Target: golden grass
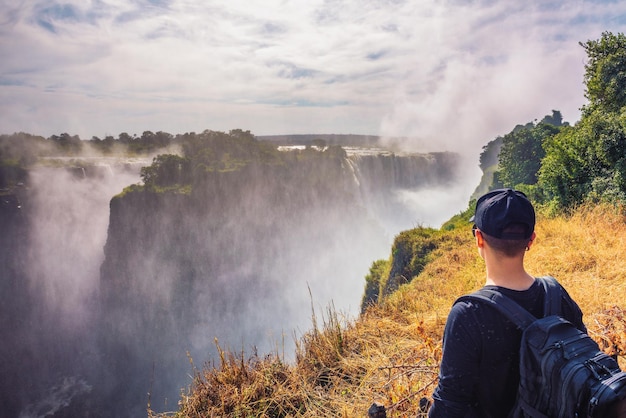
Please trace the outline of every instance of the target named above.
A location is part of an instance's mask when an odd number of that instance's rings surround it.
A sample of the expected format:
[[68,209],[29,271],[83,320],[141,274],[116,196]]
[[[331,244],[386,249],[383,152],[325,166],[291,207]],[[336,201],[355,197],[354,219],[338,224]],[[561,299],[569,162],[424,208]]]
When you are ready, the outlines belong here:
[[[298,341],[295,364],[285,364],[277,353],[243,360],[243,355],[221,352],[220,365],[198,372],[193,386],[181,399],[177,417],[367,417],[367,410],[374,401],[386,406],[388,417],[405,417],[426,416],[420,411],[419,398],[430,396],[435,386],[441,352],[440,342],[447,314],[455,298],[482,286],[485,273],[483,263],[474,247],[468,224],[468,229],[452,229],[450,239],[434,252],[436,256],[412,282],[401,287],[381,304],[372,307],[355,320],[344,319],[331,307],[318,325],[315,315],[313,328]],[[591,335],[609,352],[618,352],[623,367],[626,353],[626,262],[623,255],[626,236],[625,218],[619,210],[609,207],[586,207],[568,217],[548,218],[538,215],[537,240],[526,258],[528,271],[535,275],[552,274],[564,285],[580,306]]]

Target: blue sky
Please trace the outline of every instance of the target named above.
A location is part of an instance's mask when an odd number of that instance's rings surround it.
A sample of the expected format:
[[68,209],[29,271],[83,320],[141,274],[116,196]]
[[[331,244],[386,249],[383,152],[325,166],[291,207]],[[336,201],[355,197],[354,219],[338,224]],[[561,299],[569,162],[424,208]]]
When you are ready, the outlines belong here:
[[567,121],[575,122],[585,101],[583,81],[585,54],[578,42],[599,38],[603,31],[624,32],[626,25],[626,2],[613,1],[491,0],[247,0],[67,0],[0,0],[0,134],[21,131],[47,136],[66,132],[87,139],[126,132],[139,135],[146,130],[176,133],[241,128],[257,134],[328,133],[410,136],[405,145],[417,151],[479,149],[493,137],[509,132],[514,125],[543,117],[554,109],[560,110]]

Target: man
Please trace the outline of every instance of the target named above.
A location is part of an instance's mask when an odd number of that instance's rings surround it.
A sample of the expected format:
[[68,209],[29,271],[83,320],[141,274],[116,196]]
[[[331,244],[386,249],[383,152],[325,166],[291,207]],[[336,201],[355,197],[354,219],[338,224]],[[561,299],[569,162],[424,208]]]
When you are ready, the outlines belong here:
[[[453,306],[448,317],[443,337],[443,352],[438,385],[433,395],[433,405],[428,413],[430,418],[477,417],[484,418],[505,418],[514,406],[519,380],[519,355],[521,331],[503,315],[487,304],[471,301],[461,301]],[[478,252],[485,262],[486,272],[485,287],[494,288],[513,299],[536,317],[543,317],[545,290],[533,276],[526,272],[524,265],[524,255],[531,247],[535,239],[535,214],[533,206],[523,193],[510,189],[493,190],[478,199],[475,210],[473,231]],[[586,332],[582,319],[582,311],[563,288],[561,314],[578,328]]]

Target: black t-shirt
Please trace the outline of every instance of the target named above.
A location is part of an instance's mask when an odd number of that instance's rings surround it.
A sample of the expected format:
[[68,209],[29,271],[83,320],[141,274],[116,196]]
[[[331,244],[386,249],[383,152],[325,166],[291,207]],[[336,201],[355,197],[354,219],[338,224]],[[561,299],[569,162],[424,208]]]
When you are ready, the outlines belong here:
[[[481,302],[464,300],[455,304],[450,311],[445,328],[443,342],[443,355],[440,370],[439,383],[433,395],[433,405],[429,413],[430,418],[478,417],[483,418],[505,418],[514,405],[519,381],[519,351],[522,332],[512,322],[493,307]],[[538,318],[543,317],[545,290],[538,280],[528,290],[518,291],[496,286],[484,286],[499,291],[512,299]],[[562,287],[562,302],[561,315],[580,329],[586,332],[580,309]]]

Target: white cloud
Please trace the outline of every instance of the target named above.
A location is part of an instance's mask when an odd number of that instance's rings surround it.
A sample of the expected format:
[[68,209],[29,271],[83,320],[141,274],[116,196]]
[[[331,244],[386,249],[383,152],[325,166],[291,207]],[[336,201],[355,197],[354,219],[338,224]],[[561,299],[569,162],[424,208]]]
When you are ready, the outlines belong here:
[[509,131],[514,125],[542,117],[553,109],[561,110],[567,121],[575,122],[583,99],[584,51],[577,42],[598,38],[604,30],[619,32],[625,27],[626,6],[618,2],[560,1],[467,1],[335,0],[250,2],[242,0],[198,2],[189,0],[133,1],[112,0],[24,1],[15,5],[0,5],[0,116],[3,132],[24,131],[44,135],[67,132],[86,138],[96,135],[163,130],[175,133],[208,129],[227,130],[240,127],[258,134],[299,133],[354,133],[410,136],[418,139],[412,144],[423,149],[468,149],[477,152],[489,139]]

